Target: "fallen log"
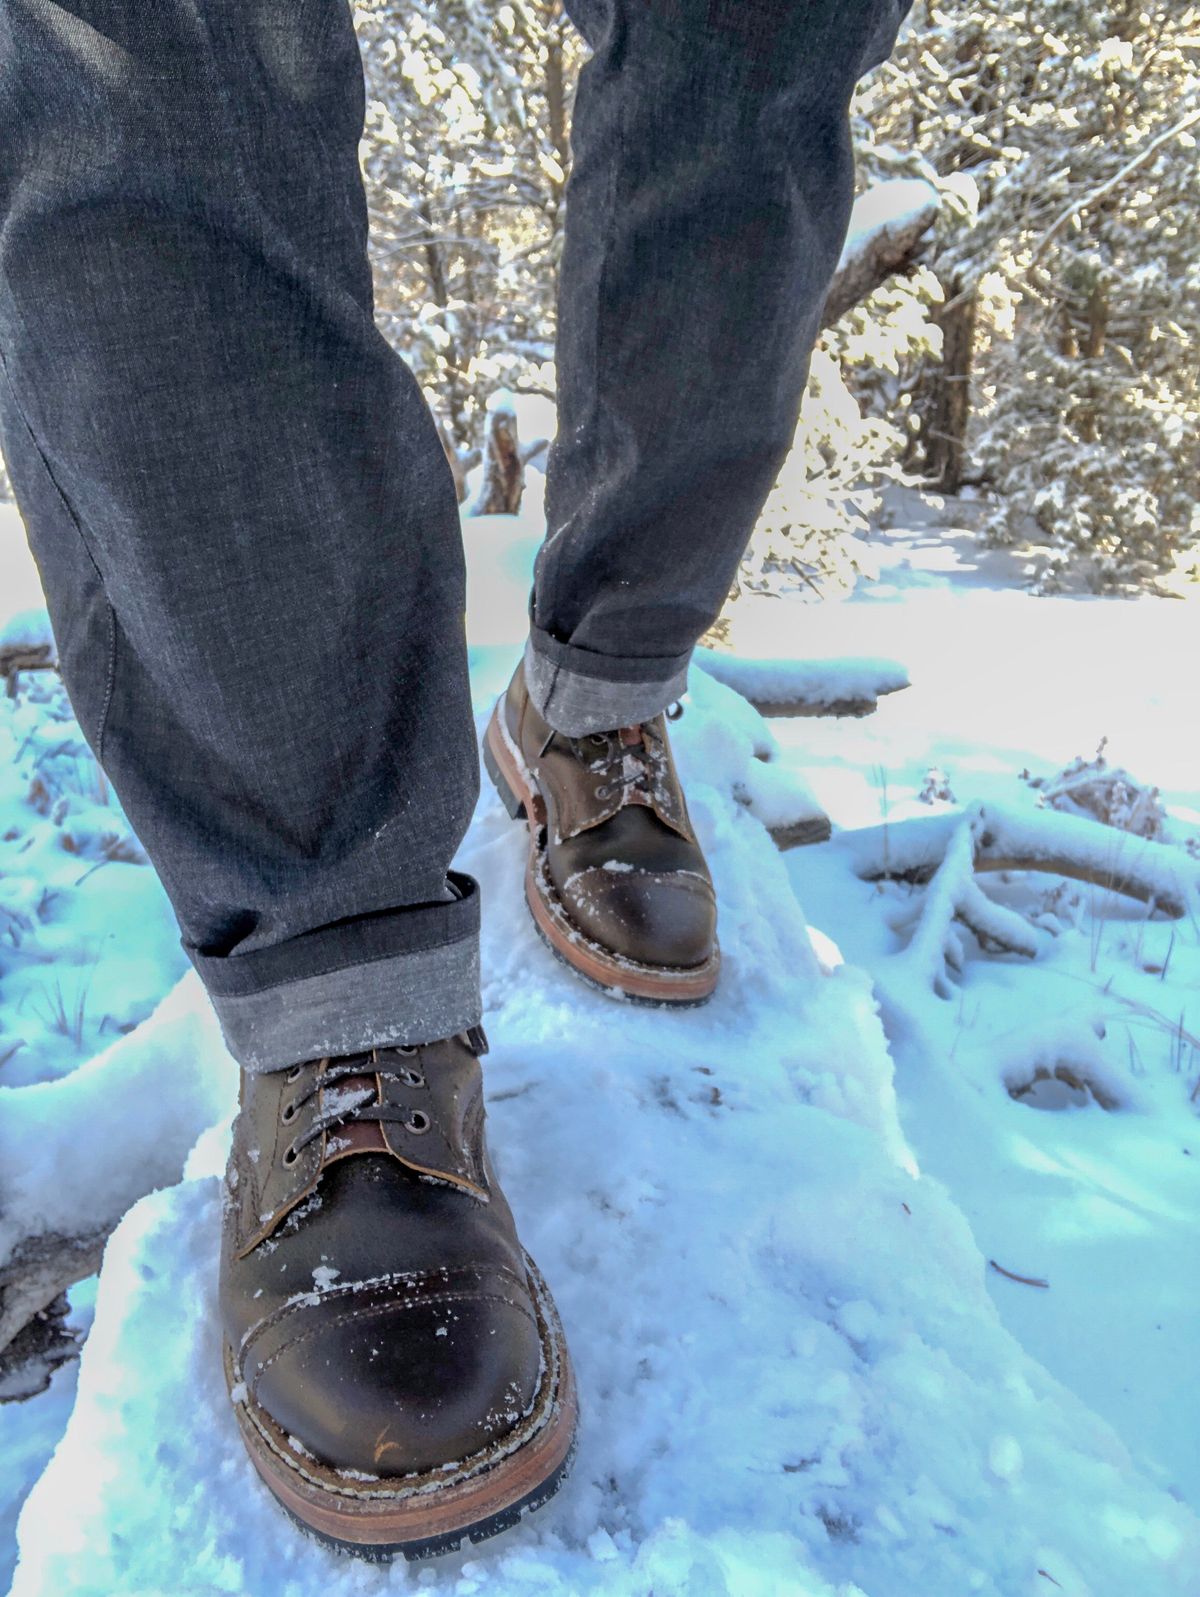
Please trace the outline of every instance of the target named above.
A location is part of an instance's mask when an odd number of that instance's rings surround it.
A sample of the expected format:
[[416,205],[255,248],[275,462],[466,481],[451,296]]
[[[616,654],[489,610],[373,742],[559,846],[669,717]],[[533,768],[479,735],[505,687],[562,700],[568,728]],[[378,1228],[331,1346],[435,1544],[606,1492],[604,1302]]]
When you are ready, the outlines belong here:
[[832,835],[832,823],[826,814],[818,814],[791,822],[767,827],[770,835],[780,851],[787,851],[794,848],[808,846],[829,841]]
[[879,698],[910,686],[907,671],[899,662],[885,658],[849,657],[820,660],[751,658],[698,646],[693,655],[693,664],[743,697],[764,717],[777,718],[808,716],[846,717],[870,715],[877,707]]
[[20,672],[28,670],[51,670],[58,669],[51,644],[26,645],[17,643],[0,645],[0,676],[6,683],[6,695],[10,698],[15,697]]
[[34,1395],[48,1384],[50,1369],[35,1371],[31,1380],[22,1374],[35,1359],[44,1368],[47,1354],[39,1337],[30,1345],[30,1332],[42,1316],[47,1315],[69,1287],[98,1271],[105,1243],[116,1220],[110,1224],[77,1236],[51,1234],[31,1237],[15,1248],[0,1270],[0,1401]]
[[502,390],[489,401],[484,451],[484,476],[482,485],[471,510],[472,515],[505,514],[518,514],[524,489],[524,463],[518,432],[517,418],[511,395]]

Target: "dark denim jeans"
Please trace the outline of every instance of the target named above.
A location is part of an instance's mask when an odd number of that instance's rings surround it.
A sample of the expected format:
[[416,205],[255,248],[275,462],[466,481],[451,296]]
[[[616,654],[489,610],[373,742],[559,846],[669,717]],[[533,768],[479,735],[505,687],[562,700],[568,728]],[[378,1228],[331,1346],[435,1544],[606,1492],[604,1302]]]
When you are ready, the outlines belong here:
[[[345,0],[0,0],[0,436],[47,594],[66,682],[81,723],[161,877],[234,1055],[249,1068],[446,1035],[479,1020],[477,889],[449,866],[471,815],[478,779],[463,641],[464,573],[452,479],[415,379],[375,329],[357,146],[363,115],[362,69]],[[855,79],[891,50],[905,0],[573,0],[570,8],[595,51],[579,86],[559,320],[559,437],[549,465],[547,540],[539,561],[527,662],[532,694],[551,723],[573,734],[648,718],[682,691],[690,648],[720,608],[753,523],[791,441],[823,296],[844,235],[853,186],[847,107]]]

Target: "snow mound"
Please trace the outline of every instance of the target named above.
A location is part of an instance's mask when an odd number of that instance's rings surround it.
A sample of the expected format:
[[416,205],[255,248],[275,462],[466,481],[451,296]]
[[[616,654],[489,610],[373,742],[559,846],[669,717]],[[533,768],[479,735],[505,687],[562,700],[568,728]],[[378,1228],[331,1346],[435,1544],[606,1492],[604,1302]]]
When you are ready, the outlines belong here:
[[[616,1005],[576,983],[537,941],[520,899],[524,838],[486,791],[461,859],[484,885],[491,1140],[525,1240],[555,1289],[577,1362],[584,1407],[579,1456],[571,1480],[551,1507],[490,1545],[422,1567],[381,1570],[340,1559],[297,1535],[262,1489],[242,1451],[220,1373],[215,1286],[223,1127],[204,1135],[180,1184],[137,1202],[109,1243],[68,1433],[23,1510],[14,1597],[235,1593],[266,1597],[413,1589],[436,1593],[841,1597],[999,1597],[1058,1590],[1070,1597],[1168,1597],[1194,1590],[1200,1523],[1139,1473],[1113,1432],[1037,1367],[1002,1328],[984,1286],[984,1260],[944,1189],[918,1173],[899,1129],[890,1058],[866,978],[816,955],[778,852],[711,763],[720,698],[692,706],[673,733],[692,812],[712,864],[722,908],[723,984],[710,1006],[679,1014]],[[219,1047],[212,1037],[190,1066],[228,1088]],[[117,1105],[94,1134],[120,1136]]]
[[[64,1078],[16,1087],[0,1087],[0,1261],[6,1261],[13,1244],[46,1235],[80,1237],[115,1223],[134,1201],[156,1185],[177,1182],[195,1138],[237,1091],[236,1067],[221,1043],[218,1028],[195,975],[190,973],[144,1023]],[[47,1166],[58,1173],[53,1184],[45,1180]]]
[[779,745],[766,720],[742,694],[701,670],[691,674],[689,700],[693,716],[682,741],[690,767],[703,772],[708,785],[731,796],[779,839],[795,828],[819,821],[829,827],[824,812],[797,764],[781,761]]

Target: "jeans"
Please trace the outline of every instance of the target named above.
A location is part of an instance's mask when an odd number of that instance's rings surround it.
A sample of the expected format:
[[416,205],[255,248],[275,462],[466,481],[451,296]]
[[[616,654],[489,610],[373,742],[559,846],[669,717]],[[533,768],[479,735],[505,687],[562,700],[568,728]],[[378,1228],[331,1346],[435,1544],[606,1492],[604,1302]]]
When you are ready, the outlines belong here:
[[[234,1056],[250,1070],[448,1035],[479,1021],[478,889],[451,867],[479,786],[463,637],[464,571],[452,477],[415,379],[375,328],[357,145],[365,109],[361,65],[345,0],[0,0],[0,437],[46,593],[66,685],[82,727],[161,878]],[[569,9],[594,50],[578,86],[559,310],[559,430],[547,471],[547,538],[538,563],[525,665],[533,698],[551,724],[572,735],[649,718],[682,692],[692,645],[718,613],[757,515],[791,442],[825,291],[844,237],[853,187],[847,107],[855,80],[891,50],[906,0],[572,0]]]

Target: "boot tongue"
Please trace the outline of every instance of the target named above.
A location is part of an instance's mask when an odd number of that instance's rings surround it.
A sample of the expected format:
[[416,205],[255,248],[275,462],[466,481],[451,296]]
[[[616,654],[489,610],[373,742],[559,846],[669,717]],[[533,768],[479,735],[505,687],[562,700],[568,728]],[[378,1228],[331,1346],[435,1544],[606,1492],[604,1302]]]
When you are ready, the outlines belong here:
[[330,1129],[326,1137],[324,1153],[326,1162],[355,1153],[386,1153],[390,1151],[380,1122],[353,1118],[352,1110],[368,1105],[380,1106],[379,1078],[373,1073],[365,1072],[361,1074],[343,1076],[321,1092],[321,1106],[324,1111],[331,1111],[337,1106],[344,1106],[351,1114],[343,1123]]
[[650,761],[650,747],[645,737],[642,723],[638,723],[618,729],[619,743],[624,750],[637,751],[624,755],[622,805],[637,805],[653,809],[652,785],[653,779]]

